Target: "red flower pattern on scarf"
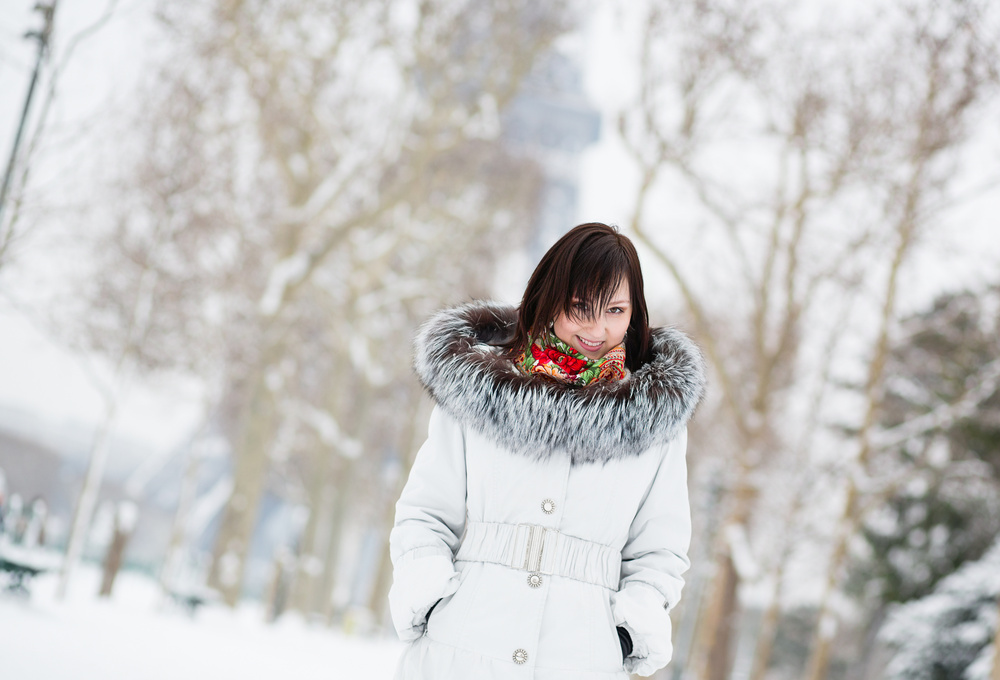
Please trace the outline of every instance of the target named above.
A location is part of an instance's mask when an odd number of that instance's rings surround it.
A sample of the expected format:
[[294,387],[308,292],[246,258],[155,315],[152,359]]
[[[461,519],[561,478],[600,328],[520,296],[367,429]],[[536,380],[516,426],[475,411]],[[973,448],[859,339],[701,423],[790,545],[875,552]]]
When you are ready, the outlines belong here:
[[[574,377],[587,366],[587,362],[563,353],[552,347],[547,347],[539,352],[549,361],[561,367],[565,372]],[[538,358],[536,347],[532,345],[533,354]],[[543,359],[543,363],[547,363]]]

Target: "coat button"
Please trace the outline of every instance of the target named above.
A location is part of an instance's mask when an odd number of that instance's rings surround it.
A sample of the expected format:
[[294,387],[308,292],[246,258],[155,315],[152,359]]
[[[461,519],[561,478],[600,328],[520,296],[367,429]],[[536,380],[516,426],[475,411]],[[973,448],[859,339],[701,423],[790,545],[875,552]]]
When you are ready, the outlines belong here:
[[548,514],[552,514],[555,509],[555,504],[553,500],[549,499],[546,499],[542,502],[541,507],[544,513]]
[[533,588],[539,588],[542,584],[542,578],[540,574],[536,573],[532,573],[528,576],[527,581],[528,585]]
[[524,664],[527,660],[528,656],[527,652],[523,649],[516,649],[513,654],[513,661],[517,664]]

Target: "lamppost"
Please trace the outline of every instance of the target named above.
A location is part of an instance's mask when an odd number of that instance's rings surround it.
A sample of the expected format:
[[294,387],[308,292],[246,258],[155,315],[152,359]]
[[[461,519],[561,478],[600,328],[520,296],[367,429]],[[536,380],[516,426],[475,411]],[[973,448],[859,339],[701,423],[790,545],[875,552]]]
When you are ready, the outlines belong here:
[[3,223],[3,215],[20,144],[43,61],[47,55],[49,42],[53,26],[53,20],[58,0],[52,0],[51,4],[36,3],[34,10],[42,14],[44,22],[43,28],[39,31],[30,31],[25,34],[25,38],[34,38],[38,44],[36,61],[14,142],[4,175],[2,187],[0,191],[0,227]]

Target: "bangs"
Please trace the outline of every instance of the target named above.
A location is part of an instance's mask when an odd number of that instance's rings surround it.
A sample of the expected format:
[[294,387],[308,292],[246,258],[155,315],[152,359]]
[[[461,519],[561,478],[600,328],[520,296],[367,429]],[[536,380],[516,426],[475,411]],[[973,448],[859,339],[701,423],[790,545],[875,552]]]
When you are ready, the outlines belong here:
[[594,239],[591,243],[585,243],[576,254],[571,269],[567,296],[563,303],[563,312],[577,320],[589,320],[594,318],[613,301],[618,289],[623,282],[629,283],[630,288],[627,301],[631,302],[630,264],[626,253],[620,248],[611,248],[601,247]]

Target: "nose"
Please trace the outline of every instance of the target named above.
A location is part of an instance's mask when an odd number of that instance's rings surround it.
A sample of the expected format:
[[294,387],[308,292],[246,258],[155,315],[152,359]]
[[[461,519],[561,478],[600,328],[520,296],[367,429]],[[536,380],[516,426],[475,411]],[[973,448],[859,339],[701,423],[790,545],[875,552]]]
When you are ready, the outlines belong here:
[[583,329],[590,337],[590,339],[595,340],[601,339],[599,336],[603,334],[605,326],[603,316],[597,316],[585,321]]

